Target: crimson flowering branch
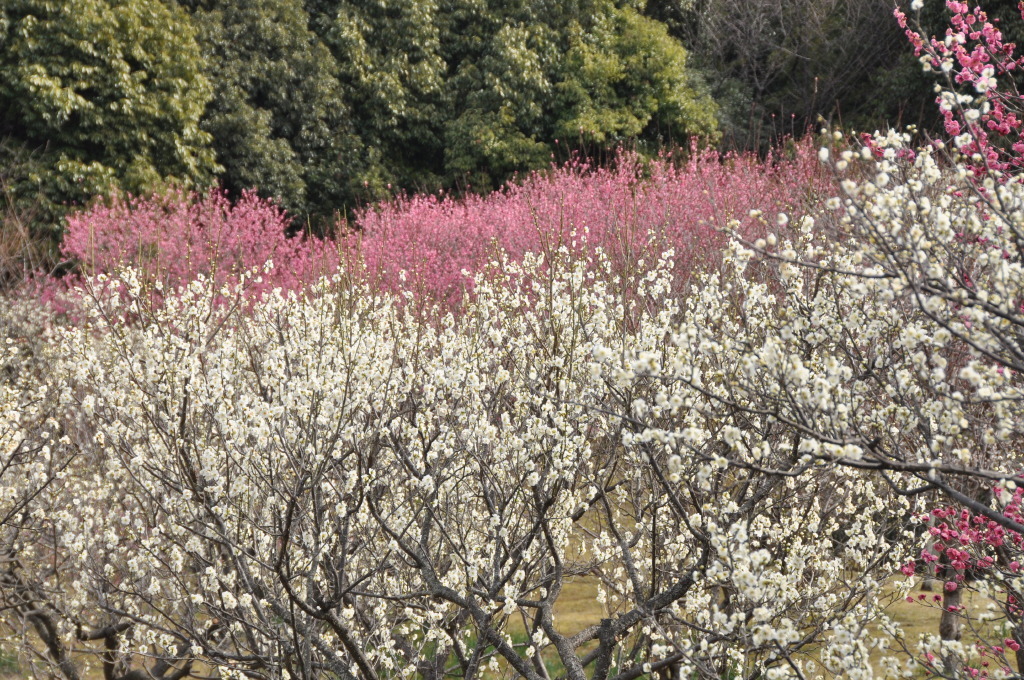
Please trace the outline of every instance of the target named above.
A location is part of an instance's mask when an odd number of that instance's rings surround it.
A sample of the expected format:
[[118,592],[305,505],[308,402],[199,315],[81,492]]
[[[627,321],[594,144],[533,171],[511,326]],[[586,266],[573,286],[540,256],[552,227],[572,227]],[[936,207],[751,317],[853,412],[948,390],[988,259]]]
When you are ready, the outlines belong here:
[[[944,119],[945,131],[952,136],[955,146],[965,157],[965,164],[979,177],[994,173],[1003,176],[1015,174],[1024,166],[1024,140],[1020,139],[1024,123],[1021,118],[1022,98],[1013,83],[1013,77],[1024,63],[1024,57],[1015,57],[1016,45],[1005,41],[1002,33],[982,9],[957,0],[947,0],[946,5],[951,13],[950,24],[943,39],[934,37],[924,38],[919,31],[909,27],[906,14],[898,6],[893,12],[926,69],[946,74],[948,90],[940,90],[936,100]],[[958,85],[973,88],[973,93],[955,91]],[[911,7],[920,10],[922,0],[915,0]]]
[[[1024,658],[1024,611],[1021,607],[1024,594],[1021,589],[1021,561],[1024,557],[1024,537],[1017,531],[1009,530],[986,514],[978,514],[957,506],[948,505],[935,508],[917,517],[917,521],[928,524],[927,535],[930,540],[917,558],[904,564],[901,570],[908,578],[921,571],[942,581],[943,594],[933,596],[934,602],[942,602],[943,622],[949,630],[957,630],[965,621],[981,639],[977,645],[980,653],[974,664],[965,669],[974,677],[987,677],[993,662],[1005,672],[1011,671],[1005,654],[1016,653],[1018,665]],[[992,635],[991,627],[975,625],[991,620],[991,616],[976,617],[967,610],[960,593],[965,590],[979,591],[983,597],[997,603],[1006,622],[1006,636],[994,642],[988,642]],[[995,488],[994,493],[996,503],[1003,505],[1002,514],[1019,524],[1022,518],[1021,507],[1024,491],[1017,489],[1011,494],[1003,488]],[[925,603],[928,599],[922,594],[915,598],[908,595],[907,601]]]

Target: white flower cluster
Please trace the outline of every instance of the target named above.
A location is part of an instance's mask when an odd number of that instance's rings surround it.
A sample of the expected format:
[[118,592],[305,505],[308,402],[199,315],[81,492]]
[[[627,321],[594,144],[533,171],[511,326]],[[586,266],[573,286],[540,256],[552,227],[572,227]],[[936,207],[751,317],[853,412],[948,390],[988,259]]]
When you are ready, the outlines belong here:
[[[302,662],[319,669],[314,675],[359,676],[454,662],[456,675],[472,675],[492,666],[536,678],[532,657],[556,656],[567,669],[612,662],[637,635],[649,639],[651,651],[637,663],[707,671],[724,663],[745,670],[790,668],[786,659],[817,640],[803,629],[825,630],[848,613],[835,593],[850,584],[867,594],[878,587],[868,575],[889,547],[864,516],[883,507],[867,481],[819,469],[791,480],[732,467],[736,454],[771,465],[784,453],[774,440],[745,449],[750,432],[694,408],[698,391],[667,386],[658,378],[668,369],[702,382],[720,380],[712,366],[701,379],[679,324],[688,314],[671,297],[671,253],[636,281],[617,281],[600,255],[590,260],[562,253],[497,264],[477,280],[476,300],[464,316],[431,323],[338,277],[299,295],[274,294],[247,311],[220,304],[203,280],[155,305],[128,272],[97,283],[85,307],[89,323],[60,330],[47,355],[48,376],[35,387],[4,388],[4,451],[17,447],[29,419],[40,454],[66,463],[62,469],[40,468],[47,491],[30,526],[36,540],[18,545],[21,597],[43,606],[52,641],[25,634],[20,643],[42,649],[37,662],[114,647],[120,667],[180,668],[197,662],[229,674],[260,667],[281,677]],[[559,599],[570,582],[582,579],[601,585],[611,629],[564,630],[558,622]],[[26,400],[33,396],[60,417],[47,432]],[[526,620],[534,633],[526,646],[511,635],[513,620]],[[32,487],[7,473],[1,479],[23,497]]]

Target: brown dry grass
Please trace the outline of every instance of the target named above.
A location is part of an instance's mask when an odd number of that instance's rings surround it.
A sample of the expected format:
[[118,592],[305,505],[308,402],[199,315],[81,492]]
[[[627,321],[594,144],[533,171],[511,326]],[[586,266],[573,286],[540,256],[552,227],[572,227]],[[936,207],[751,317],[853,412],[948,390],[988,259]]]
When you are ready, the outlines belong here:
[[[577,578],[566,585],[557,604],[555,612],[558,625],[568,633],[572,634],[592,624],[597,623],[607,614],[604,608],[597,600],[597,582],[590,578]],[[887,613],[902,626],[907,646],[913,646],[921,636],[937,633],[941,611],[937,606],[895,598],[893,602],[887,609]],[[965,595],[965,602],[971,615],[976,615],[984,610],[988,602],[975,593],[968,591]],[[0,664],[0,677],[12,679],[24,677],[15,664]],[[92,664],[83,674],[84,680],[102,680],[103,674],[99,664]],[[525,636],[521,622],[514,617],[510,622],[510,631],[514,637]],[[553,652],[545,657],[551,668],[558,669],[557,655]],[[978,636],[965,628],[965,642],[973,643]],[[881,654],[876,652],[873,657],[876,670],[880,669]],[[929,603],[935,593],[929,591],[926,596]],[[915,598],[921,591],[915,587],[913,594]]]

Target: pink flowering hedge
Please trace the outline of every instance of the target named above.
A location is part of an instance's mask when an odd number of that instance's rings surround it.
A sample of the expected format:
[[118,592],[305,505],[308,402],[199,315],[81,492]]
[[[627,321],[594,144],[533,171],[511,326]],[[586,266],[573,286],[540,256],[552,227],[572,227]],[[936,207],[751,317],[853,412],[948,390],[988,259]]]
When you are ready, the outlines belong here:
[[[214,191],[204,196],[177,194],[165,197],[135,198],[98,205],[69,217],[61,249],[63,257],[78,263],[83,275],[110,272],[121,266],[135,266],[153,283],[159,281],[165,290],[173,290],[193,280],[200,274],[210,277],[219,286],[236,284],[245,272],[260,269],[259,279],[248,282],[248,292],[256,296],[275,287],[292,290],[338,268],[338,251],[332,242],[317,239],[285,236],[289,221],[283,210],[253,193],[246,193],[233,203],[222,192]],[[261,271],[269,260],[275,265],[268,272]]]
[[[445,308],[456,309],[471,284],[470,277],[503,250],[515,260],[528,252],[545,252],[566,244],[569,248],[602,247],[618,272],[626,272],[643,260],[651,262],[670,247],[675,253],[677,284],[682,290],[693,273],[715,265],[727,236],[722,230],[732,219],[743,235],[755,238],[764,231],[763,221],[749,216],[753,209],[766,213],[795,211],[827,190],[831,179],[818,161],[811,141],[793,144],[786,154],[762,160],[753,155],[721,155],[712,151],[696,152],[682,165],[663,159],[646,162],[625,153],[611,167],[595,167],[582,161],[527,176],[523,182],[486,196],[451,197],[414,195],[363,209],[353,229],[341,234],[339,242],[285,237],[288,219],[281,209],[249,192],[233,203],[222,193],[129,199],[95,206],[70,217],[61,252],[87,275],[133,265],[170,291],[203,273],[219,285],[236,283],[241,275],[272,260],[275,266],[248,290],[256,295],[275,287],[293,291],[344,264],[350,270],[371,277],[384,291],[411,290]],[[50,285],[49,297],[58,297],[53,290],[66,288],[66,283]]]
[[[728,236],[721,230],[732,220],[738,220],[740,233],[753,239],[763,234],[763,221],[750,217],[751,210],[760,210],[773,220],[774,213],[793,211],[828,192],[832,179],[818,160],[813,142],[809,139],[763,161],[751,154],[721,155],[711,150],[695,152],[687,163],[677,164],[661,159],[645,164],[632,155],[624,155],[611,167],[594,167],[584,162],[572,163],[548,172],[531,174],[521,183],[484,197],[472,196],[460,199],[427,195],[405,197],[366,209],[357,217],[357,232],[348,238],[348,249],[360,252],[368,271],[379,277],[382,287],[394,290],[408,285],[448,304],[458,303],[470,282],[462,271],[476,272],[499,248],[515,258],[529,252],[542,252],[563,244],[579,248],[585,231],[588,246],[604,248],[620,272],[645,257],[649,262],[667,248],[674,248],[677,286],[684,288],[692,273],[714,265]],[[400,281],[400,271],[406,272],[406,283]]]

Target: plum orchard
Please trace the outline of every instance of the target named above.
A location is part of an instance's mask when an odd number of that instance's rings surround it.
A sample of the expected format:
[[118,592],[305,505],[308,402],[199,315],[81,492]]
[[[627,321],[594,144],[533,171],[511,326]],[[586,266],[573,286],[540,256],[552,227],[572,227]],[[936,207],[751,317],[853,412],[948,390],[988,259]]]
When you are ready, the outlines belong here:
[[[970,167],[890,132],[859,148],[831,147],[820,154],[840,175],[842,192],[806,215],[774,218],[779,234],[728,248],[719,271],[700,279],[682,301],[673,294],[671,253],[637,266],[626,278],[588,248],[497,261],[476,277],[475,296],[463,314],[425,323],[409,294],[383,295],[336,275],[298,292],[251,295],[261,271],[231,287],[202,278],[154,296],[147,277],[129,269],[95,278],[81,287],[84,323],[59,330],[45,347],[31,333],[5,332],[0,419],[3,634],[27,672],[72,680],[99,666],[107,679],[210,677],[299,678],[481,677],[574,678],[701,677],[908,676],[921,670],[951,678],[1010,675],[1003,650],[1020,646],[1017,540],[981,546],[992,559],[975,556],[974,516],[991,534],[1021,532],[1014,492],[1021,478],[1024,186],[998,168]],[[932,529],[959,543],[945,558],[957,593],[973,560],[983,590],[1001,599],[1009,625],[1006,645],[967,646],[954,633],[908,641],[883,614],[885,580],[921,553],[910,510],[935,492],[964,506]],[[566,627],[558,612],[568,586],[582,578],[597,584],[606,616],[583,630]],[[953,98],[968,121],[977,100]]]
[[[732,245],[721,268],[682,302],[672,297],[670,254],[621,281],[602,258],[559,254],[496,263],[477,278],[476,298],[464,315],[428,325],[392,299],[334,278],[298,294],[270,294],[254,306],[223,303],[246,289],[218,290],[201,278],[157,306],[133,270],[96,279],[82,290],[89,323],[61,330],[46,356],[43,385],[8,389],[28,422],[11,426],[4,447],[13,462],[49,431],[31,423],[54,417],[48,456],[67,465],[30,476],[4,472],[5,498],[28,500],[4,527],[6,632],[37,672],[80,678],[85,663],[102,664],[109,678],[180,677],[216,666],[222,676],[293,677],[477,676],[483,673],[545,678],[545,660],[556,661],[570,677],[630,678],[661,671],[706,677],[817,674],[817,658],[833,673],[869,678],[868,649],[892,642],[874,627],[882,605],[882,582],[920,549],[899,522],[914,497],[934,488],[1015,530],[1021,528],[998,505],[1020,477],[1020,247],[1024,186],[988,181],[979,192],[966,170],[941,166],[927,149],[912,155],[892,134],[863,149],[836,151],[837,165],[869,181],[843,180],[844,196],[750,248]],[[607,617],[582,631],[562,627],[555,608],[567,585],[580,577],[598,582]],[[923,641],[938,670],[955,675],[979,651],[936,638]],[[892,674],[910,667],[894,657],[885,666]],[[34,394],[59,395],[60,404],[29,399]],[[993,505],[977,494],[994,485]]]
[[[6,598],[31,599],[45,636],[25,627],[26,612],[5,611],[5,629],[39,673],[81,678],[83,663],[102,664],[109,677],[183,677],[201,667],[251,677],[547,676],[543,658],[556,659],[572,677],[634,677],[663,668],[709,676],[794,673],[814,645],[837,664],[867,667],[862,637],[880,605],[880,580],[906,557],[875,525],[890,502],[859,472],[818,468],[790,478],[767,474],[643,444],[631,420],[614,414],[623,404],[656,403],[662,387],[623,368],[607,379],[597,358],[635,357],[646,368],[687,363],[692,349],[668,340],[684,314],[670,296],[670,261],[656,262],[635,282],[615,281],[604,259],[570,258],[565,254],[500,263],[477,281],[477,299],[465,315],[432,327],[365,290],[326,280],[300,296],[270,295],[243,317],[201,279],[155,308],[132,270],[119,275],[120,296],[101,277],[85,292],[90,323],[63,330],[51,354],[52,392],[61,394],[61,438],[51,446],[74,461],[38,501],[47,511],[22,513],[3,535],[12,560]],[[561,626],[555,610],[566,585],[584,576],[598,582],[608,618],[581,631]],[[713,415],[691,408],[686,425],[719,439]],[[790,454],[765,450],[764,466],[783,467]]]

